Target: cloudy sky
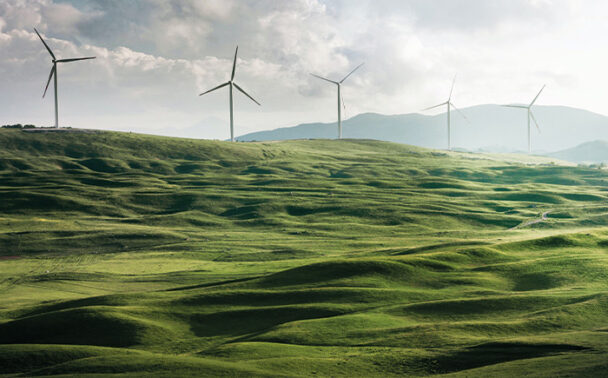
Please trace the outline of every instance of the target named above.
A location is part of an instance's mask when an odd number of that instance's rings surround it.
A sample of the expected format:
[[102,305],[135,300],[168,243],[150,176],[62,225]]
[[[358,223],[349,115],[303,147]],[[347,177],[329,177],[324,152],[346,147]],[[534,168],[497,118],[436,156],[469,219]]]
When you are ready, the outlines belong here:
[[603,99],[608,87],[608,53],[603,41],[608,32],[608,2],[597,0],[1,0],[0,5],[0,123],[31,123],[50,126],[53,122],[53,96],[41,97],[51,66],[50,57],[32,29],[39,29],[59,58],[97,55],[97,60],[63,64],[59,68],[60,124],[82,127],[180,134],[209,138],[229,138],[227,88],[202,97],[197,94],[228,80],[235,46],[240,45],[236,82],[263,104],[259,107],[238,93],[235,98],[236,134],[318,121],[331,122],[336,118],[335,87],[310,76],[311,71],[337,80],[361,62],[366,64],[346,82],[343,92],[347,118],[363,112],[410,113],[445,100],[453,77],[457,74],[454,103],[461,108],[482,103],[528,102],[544,83],[548,87],[538,103],[574,106],[608,115],[608,103]]

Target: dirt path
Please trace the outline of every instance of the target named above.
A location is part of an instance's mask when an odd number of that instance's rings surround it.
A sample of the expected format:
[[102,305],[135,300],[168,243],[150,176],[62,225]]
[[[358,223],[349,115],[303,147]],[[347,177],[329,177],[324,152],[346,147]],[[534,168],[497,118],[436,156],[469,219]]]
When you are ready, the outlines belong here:
[[524,222],[510,229],[511,230],[513,230],[533,225],[533,224],[537,224],[545,221],[548,220],[547,216],[552,212],[550,211],[546,211],[542,213],[540,218]]

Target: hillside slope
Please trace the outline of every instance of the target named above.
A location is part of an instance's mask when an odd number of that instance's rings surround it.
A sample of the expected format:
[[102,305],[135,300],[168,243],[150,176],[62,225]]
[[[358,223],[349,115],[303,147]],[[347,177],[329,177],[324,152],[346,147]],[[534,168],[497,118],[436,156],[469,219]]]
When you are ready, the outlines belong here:
[[107,132],[32,133],[0,129],[0,374],[44,375],[147,374],[166,376],[391,376],[449,374],[467,376],[523,375],[548,376],[570,375],[591,376],[605,372],[608,347],[605,337],[608,308],[608,258],[604,252],[608,239],[607,174],[601,170],[555,164],[550,158],[439,152],[411,146],[367,140],[324,140],[269,143],[225,143]]

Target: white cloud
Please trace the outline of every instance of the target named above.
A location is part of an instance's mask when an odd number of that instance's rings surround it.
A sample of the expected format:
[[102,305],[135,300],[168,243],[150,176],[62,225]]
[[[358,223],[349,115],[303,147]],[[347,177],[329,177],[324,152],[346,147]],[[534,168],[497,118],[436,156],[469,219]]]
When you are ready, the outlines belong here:
[[90,21],[95,18],[103,15],[99,12],[84,13],[70,4],[64,3],[55,3],[51,0],[5,0],[0,5],[0,13],[5,21],[5,26],[9,29],[24,29],[31,30],[34,26],[45,32],[51,24],[55,33],[74,33],[80,24]]
[[[240,45],[236,81],[264,105],[260,108],[238,93],[236,97],[237,124],[248,131],[319,120],[335,120],[335,88],[309,76],[309,71],[338,79],[363,60],[367,64],[345,83],[344,92],[348,115],[364,112],[403,113],[419,110],[444,98],[454,74],[458,73],[455,102],[462,107],[478,103],[515,101],[528,98],[543,83],[550,84],[541,101],[576,105],[607,113],[597,87],[605,86],[604,67],[608,58],[598,47],[598,38],[608,31],[602,18],[608,6],[600,4],[581,6],[578,0],[493,0],[413,0],[337,1],[308,0],[277,1],[271,0],[131,0],[7,0],[0,2],[0,74],[13,95],[0,97],[0,122],[46,120],[53,114],[47,99],[32,108],[32,99],[40,95],[49,71],[49,56],[31,28],[38,25],[59,57],[97,55],[97,60],[63,65],[60,69],[60,94],[63,119],[96,127],[155,128],[171,124],[173,118],[180,128],[204,119],[227,117],[227,93],[223,90],[199,98],[197,94],[228,80],[235,46]],[[210,130],[210,136],[227,137]]]
[[234,0],[208,0],[204,1],[193,1],[188,3],[198,15],[207,15],[209,18],[225,20],[229,18],[235,6]]

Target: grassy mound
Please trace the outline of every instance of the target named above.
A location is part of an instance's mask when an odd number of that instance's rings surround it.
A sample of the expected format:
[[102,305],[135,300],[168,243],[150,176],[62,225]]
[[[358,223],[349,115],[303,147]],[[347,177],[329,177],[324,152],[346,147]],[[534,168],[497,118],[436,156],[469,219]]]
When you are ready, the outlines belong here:
[[0,139],[0,374],[17,375],[297,376],[518,376],[601,375],[606,369],[608,301],[608,243],[605,171],[554,164],[542,158],[443,152],[368,140],[307,140],[272,143],[225,143],[108,132],[82,133],[31,133],[2,129]]
[[105,308],[89,307],[84,309],[79,308],[36,315],[11,321],[0,325],[0,343],[7,344],[63,344],[126,347],[144,343],[148,337],[156,340],[169,336],[162,326]]

